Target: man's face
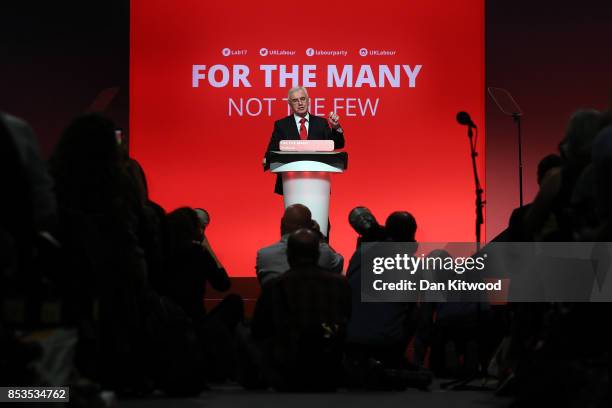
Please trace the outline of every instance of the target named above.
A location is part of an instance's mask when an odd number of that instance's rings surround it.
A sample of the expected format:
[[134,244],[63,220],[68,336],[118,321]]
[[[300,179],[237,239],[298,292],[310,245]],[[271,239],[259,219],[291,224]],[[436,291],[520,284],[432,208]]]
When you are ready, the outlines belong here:
[[377,221],[373,215],[370,210],[364,207],[357,207],[350,212],[349,219],[349,223],[359,234],[364,235],[368,233],[375,225],[378,225]]
[[289,104],[291,108],[293,113],[297,114],[299,116],[305,116],[308,111],[308,107],[309,99],[305,92],[302,90],[297,90],[291,94],[289,100]]

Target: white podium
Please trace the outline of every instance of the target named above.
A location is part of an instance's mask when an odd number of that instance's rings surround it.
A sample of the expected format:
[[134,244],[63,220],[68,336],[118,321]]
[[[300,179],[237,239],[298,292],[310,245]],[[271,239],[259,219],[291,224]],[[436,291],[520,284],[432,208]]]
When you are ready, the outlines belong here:
[[312,213],[312,217],[319,224],[322,235],[328,236],[329,207],[330,192],[331,182],[330,177],[331,173],[342,173],[347,168],[348,156],[346,152],[289,152],[271,151],[266,156],[266,163],[265,170],[269,169],[273,173],[280,173],[282,178],[284,201],[284,207],[299,203],[308,207]]

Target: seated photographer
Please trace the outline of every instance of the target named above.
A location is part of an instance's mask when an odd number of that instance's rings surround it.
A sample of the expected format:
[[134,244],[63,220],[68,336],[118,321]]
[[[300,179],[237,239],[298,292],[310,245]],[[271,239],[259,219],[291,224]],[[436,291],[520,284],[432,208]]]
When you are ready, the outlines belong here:
[[[405,367],[407,362],[404,356],[408,344],[414,332],[415,322],[413,318],[414,304],[410,303],[374,303],[361,301],[361,249],[359,247],[351,259],[347,272],[352,294],[352,316],[348,326],[347,351],[350,357],[356,361],[364,362],[371,358],[378,360],[386,367]],[[385,226],[388,241],[410,243],[407,251],[416,252],[417,246],[415,239],[417,224],[411,213],[398,211],[391,214],[387,219]]]
[[248,334],[243,333],[242,340],[251,343],[249,356],[266,384],[281,390],[301,390],[310,391],[335,389],[342,381],[342,359],[346,325],[350,315],[350,290],[346,279],[340,275],[333,274],[317,265],[320,253],[320,238],[316,232],[308,229],[299,229],[287,237],[287,259],[290,269],[264,286],[253,316],[250,340]]
[[384,227],[379,224],[375,217],[369,209],[362,206],[354,207],[349,214],[349,223],[354,230],[359,234],[357,241],[356,248],[358,249],[361,243],[366,242],[378,242],[386,240],[386,235]]
[[[274,278],[280,276],[290,268],[287,259],[287,243],[289,235],[301,228],[316,229],[316,225],[312,218],[310,210],[305,206],[301,204],[295,204],[286,208],[285,212],[281,220],[281,239],[277,242],[269,246],[259,249],[257,253],[256,266],[256,273],[259,281],[262,286]],[[327,243],[320,239],[319,244],[320,257],[318,259],[318,266],[322,268],[341,275],[344,260],[342,256],[331,248]]]
[[217,291],[224,292],[229,291],[231,283],[226,271],[213,252],[204,233],[208,218],[204,216],[203,211],[186,207],[175,210],[167,215],[165,286],[165,294],[179,305],[193,321],[202,345],[205,358],[208,380],[212,381],[223,380],[233,376],[233,335],[236,325],[243,320],[244,312],[242,298],[235,294],[228,294],[212,311],[207,311],[204,306],[204,299],[207,282]]

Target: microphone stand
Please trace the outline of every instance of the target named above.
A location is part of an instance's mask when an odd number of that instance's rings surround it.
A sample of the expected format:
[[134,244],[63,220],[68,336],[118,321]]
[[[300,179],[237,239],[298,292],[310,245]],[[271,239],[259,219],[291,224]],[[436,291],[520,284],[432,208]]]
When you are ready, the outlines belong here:
[[476,158],[478,154],[476,150],[476,141],[473,137],[473,128],[475,127],[468,123],[468,135],[470,147],[470,153],[474,177],[476,198],[475,202],[476,208],[476,220],[475,224],[477,252],[480,251],[481,239],[481,229],[484,219],[483,210],[485,203],[482,198],[483,190],[479,178],[476,163]]
[[[480,303],[478,302],[476,306],[477,336],[476,342],[479,349],[477,361],[478,367],[474,373],[464,378],[460,378],[452,381],[440,384],[441,389],[464,390],[489,390],[489,388],[484,386],[468,386],[471,382],[479,378],[483,379],[483,385],[486,377],[486,361],[481,361],[481,355],[482,351],[480,350],[483,346],[479,339],[483,335],[479,333],[482,328],[482,320]],[[476,198],[475,204],[476,206],[476,220],[475,224],[476,232],[476,253],[480,252],[481,246],[481,227],[484,221],[483,210],[485,203],[482,198],[483,190],[479,178],[476,163],[477,152],[476,149],[477,136],[475,141],[473,135],[474,124],[468,123],[468,135],[470,147],[470,153],[474,177]],[[476,128],[476,136],[478,131]]]

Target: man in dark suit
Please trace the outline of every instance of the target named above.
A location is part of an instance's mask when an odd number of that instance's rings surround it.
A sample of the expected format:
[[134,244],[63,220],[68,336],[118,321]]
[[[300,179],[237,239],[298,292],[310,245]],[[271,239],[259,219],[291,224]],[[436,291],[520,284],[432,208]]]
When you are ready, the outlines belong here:
[[[294,87],[288,93],[288,103],[292,111],[291,115],[275,122],[273,132],[268,145],[267,152],[279,150],[280,140],[333,140],[336,150],[344,147],[345,142],[343,129],[339,123],[339,116],[332,112],[330,112],[327,119],[322,117],[312,115],[308,112],[309,106],[309,97],[307,91],[304,87]],[[275,188],[275,193],[282,195],[282,181],[278,175]]]

